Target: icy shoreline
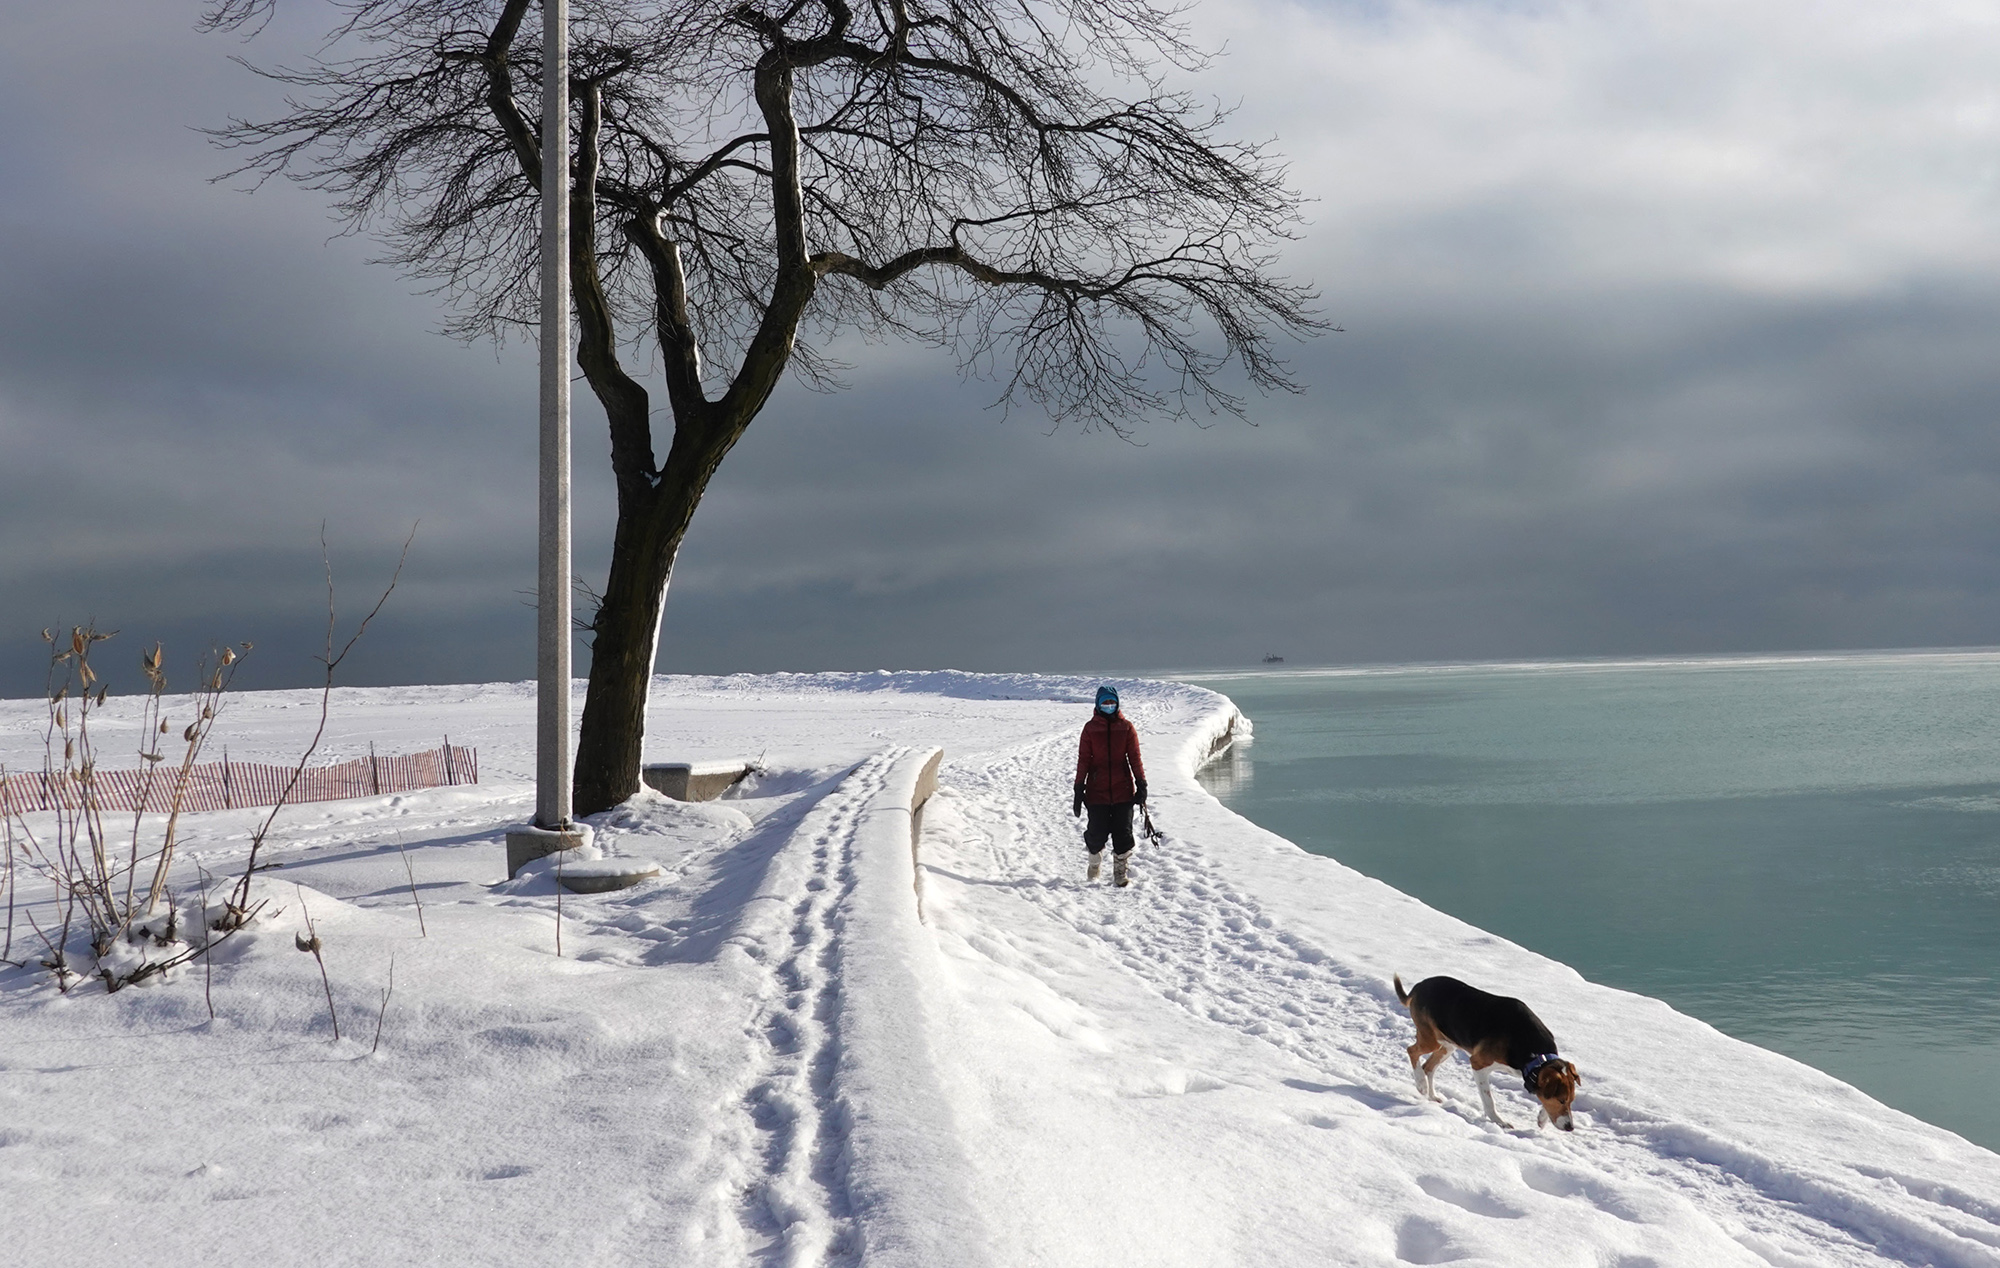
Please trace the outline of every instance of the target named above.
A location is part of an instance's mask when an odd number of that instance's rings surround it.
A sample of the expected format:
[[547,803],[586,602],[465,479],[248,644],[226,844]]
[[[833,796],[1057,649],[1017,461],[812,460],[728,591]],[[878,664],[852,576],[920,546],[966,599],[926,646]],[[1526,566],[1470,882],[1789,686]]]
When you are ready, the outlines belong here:
[[[285,911],[215,964],[211,1022],[198,977],[120,993],[56,995],[41,972],[0,969],[0,1238],[38,1265],[124,1248],[170,1264],[424,1255],[437,1262],[980,1263],[2000,1264],[2000,1158],[1788,1059],[1735,1041],[1654,1001],[1602,987],[1242,821],[1200,790],[1192,775],[1235,712],[1223,696],[1174,683],[1125,684],[1127,707],[1145,736],[1164,847],[1141,849],[1132,891],[1085,886],[1065,789],[1091,682],[944,672],[659,679],[648,760],[761,759],[766,771],[726,801],[686,805],[647,795],[598,822],[607,850],[657,861],[662,879],[623,893],[562,900],[564,958],[554,957],[555,888],[542,870],[505,882],[497,838],[531,803],[532,688],[522,684],[338,692],[334,749],[450,736],[481,748],[482,785],[299,808],[265,888]],[[1387,985],[1445,971],[1530,1000],[1586,1074],[1578,1133],[1504,1132],[1483,1122],[1462,1060],[1439,1072],[1444,1107],[1418,1104],[1407,1075],[1408,1024]],[[305,724],[307,692],[249,694],[224,719],[237,757],[282,760]],[[341,1017],[374,1020],[392,954],[397,971],[380,1053],[331,1037],[314,962],[290,946],[303,904],[321,929]],[[219,812],[196,823],[187,859],[225,870],[242,849],[245,812]],[[913,865],[907,808],[910,765],[933,745],[947,753]],[[38,704],[0,701],[0,760],[38,763]],[[1534,1121],[1517,1090],[1502,1111]]]

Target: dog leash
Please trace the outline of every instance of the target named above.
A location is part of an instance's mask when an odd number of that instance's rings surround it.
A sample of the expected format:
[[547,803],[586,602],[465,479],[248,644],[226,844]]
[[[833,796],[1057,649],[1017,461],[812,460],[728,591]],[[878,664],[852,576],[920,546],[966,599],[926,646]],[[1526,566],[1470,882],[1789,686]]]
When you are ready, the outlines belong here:
[[1164,840],[1164,834],[1159,831],[1151,819],[1149,806],[1141,804],[1142,832],[1153,845],[1161,845]]

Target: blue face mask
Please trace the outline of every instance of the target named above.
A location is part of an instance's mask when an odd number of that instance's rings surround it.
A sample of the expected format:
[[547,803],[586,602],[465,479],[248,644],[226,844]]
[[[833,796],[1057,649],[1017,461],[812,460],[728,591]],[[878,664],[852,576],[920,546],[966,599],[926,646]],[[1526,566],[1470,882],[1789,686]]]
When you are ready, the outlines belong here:
[[1118,710],[1118,703],[1113,700],[1108,700],[1101,703],[1097,706],[1098,711],[1106,715],[1114,715]]

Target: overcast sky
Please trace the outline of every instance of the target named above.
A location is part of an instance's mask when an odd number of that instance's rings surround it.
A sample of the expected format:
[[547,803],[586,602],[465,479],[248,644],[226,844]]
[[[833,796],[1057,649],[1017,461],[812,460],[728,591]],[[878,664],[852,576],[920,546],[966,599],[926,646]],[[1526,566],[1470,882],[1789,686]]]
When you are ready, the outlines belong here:
[[[1939,0],[1279,3],[1201,0],[1198,31],[1229,51],[1205,81],[1248,137],[1272,137],[1315,203],[1284,268],[1320,287],[1325,314],[1346,328],[1292,354],[1304,395],[1252,401],[1253,425],[1158,422],[1127,443],[987,410],[995,391],[925,348],[859,347],[846,393],[782,391],[721,470],[689,536],[667,606],[660,667],[688,671],[901,667],[1147,670],[1239,665],[1272,651],[1302,663],[2000,644],[2000,10]],[[271,89],[228,61],[236,41],[194,33],[195,0],[70,0],[11,6],[0,71],[0,696],[40,690],[43,627],[91,619],[186,662],[210,639],[257,640],[251,684],[309,681],[324,607],[317,538],[325,521],[344,610],[365,608],[418,520],[409,571],[347,681],[467,681],[532,675],[535,404],[531,347],[464,346],[437,334],[442,311],[338,229],[314,194],[208,183],[227,163],[194,129],[270,108]],[[603,416],[577,393],[578,570],[601,578],[611,522]],[[284,25],[249,51],[275,60],[298,46]],[[294,28],[319,28],[326,6],[299,0]]]

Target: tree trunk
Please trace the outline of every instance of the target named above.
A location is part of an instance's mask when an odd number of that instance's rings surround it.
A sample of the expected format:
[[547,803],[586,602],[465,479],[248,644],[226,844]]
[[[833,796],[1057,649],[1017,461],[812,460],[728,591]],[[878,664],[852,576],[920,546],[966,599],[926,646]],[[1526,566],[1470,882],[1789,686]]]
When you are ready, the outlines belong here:
[[641,784],[641,756],[647,705],[665,596],[680,545],[717,466],[747,425],[747,419],[701,445],[691,445],[679,436],[656,485],[642,492],[621,490],[611,567],[592,626],[592,659],[576,754],[572,791],[577,815],[588,815],[610,809],[637,793]]
[[639,788],[646,709],[664,597],[681,534],[675,533],[670,543],[654,544],[645,515],[621,515],[615,538],[613,560],[593,626],[592,659],[575,760],[573,798],[577,815],[589,815],[611,808],[635,794]]

